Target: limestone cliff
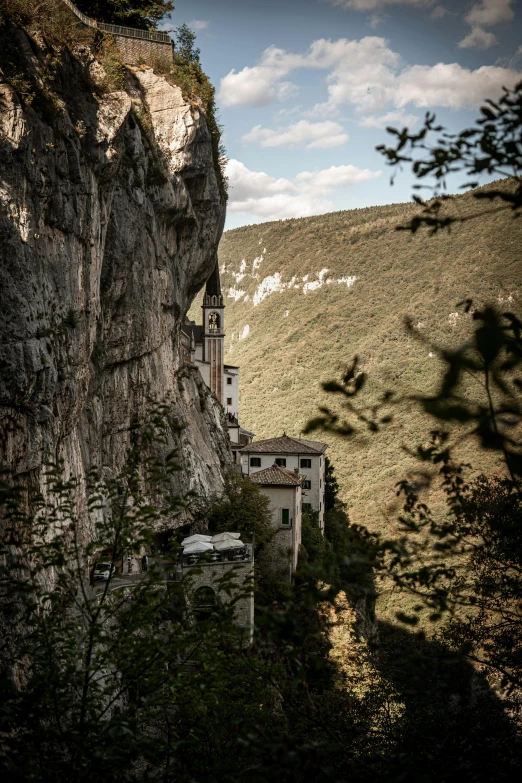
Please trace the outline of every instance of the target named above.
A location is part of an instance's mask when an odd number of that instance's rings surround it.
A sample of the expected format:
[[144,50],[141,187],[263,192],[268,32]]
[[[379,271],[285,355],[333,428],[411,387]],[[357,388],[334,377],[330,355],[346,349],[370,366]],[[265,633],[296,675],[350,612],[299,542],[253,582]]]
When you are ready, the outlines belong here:
[[0,15],[0,33],[16,50],[20,69],[15,74],[0,70],[0,443],[2,463],[37,484],[43,463],[48,457],[64,459],[67,472],[80,476],[93,464],[117,470],[123,463],[129,446],[131,426],[145,420],[151,404],[169,399],[170,448],[177,448],[182,468],[177,489],[207,495],[221,487],[222,469],[230,463],[228,440],[220,406],[193,369],[180,367],[179,326],[192,300],[212,270],[224,220],[224,201],[214,169],[210,134],[200,104],[184,100],[180,89],[144,66],[121,71],[121,89],[112,92],[105,72],[88,47],[78,47],[74,52],[50,50],[38,35],[31,38]]

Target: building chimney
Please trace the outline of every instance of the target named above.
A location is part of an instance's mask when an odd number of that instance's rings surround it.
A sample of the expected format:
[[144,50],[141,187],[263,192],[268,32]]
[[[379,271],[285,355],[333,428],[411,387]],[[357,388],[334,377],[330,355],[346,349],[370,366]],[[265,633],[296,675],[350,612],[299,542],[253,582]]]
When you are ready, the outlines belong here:
[[295,467],[294,470],[295,475],[298,476],[299,476],[299,468],[297,467]]

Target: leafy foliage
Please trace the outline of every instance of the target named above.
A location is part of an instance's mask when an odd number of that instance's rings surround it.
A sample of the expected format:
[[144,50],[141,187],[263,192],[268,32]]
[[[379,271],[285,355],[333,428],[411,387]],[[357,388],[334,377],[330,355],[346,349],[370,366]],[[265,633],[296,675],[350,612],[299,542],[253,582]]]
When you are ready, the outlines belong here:
[[329,511],[335,508],[338,499],[339,485],[334,470],[334,466],[330,458],[326,455],[325,460],[325,478],[324,497],[325,511]]
[[[345,437],[353,437],[361,427],[373,434],[393,421],[392,415],[382,415],[382,408],[417,405],[440,426],[431,433],[431,441],[410,450],[421,463],[437,467],[446,501],[445,513],[434,512],[422,497],[422,486],[405,478],[398,485],[398,495],[404,495],[403,513],[399,517],[403,535],[398,539],[380,541],[381,556],[374,561],[403,590],[418,598],[408,613],[398,611],[397,618],[405,624],[417,625],[427,607],[432,622],[442,622],[439,634],[456,656],[467,657],[503,689],[510,737],[518,744],[520,727],[522,638],[519,608],[522,596],[521,540],[522,498],[522,324],[515,312],[501,312],[491,305],[475,309],[471,298],[460,304],[473,318],[472,334],[457,348],[449,350],[427,339],[407,321],[407,331],[438,355],[443,364],[439,386],[429,394],[384,392],[379,405],[361,405],[358,398],[365,384],[366,376],[358,373],[356,358],[340,382],[325,383],[325,390],[341,396],[340,414],[324,406],[321,416],[310,423],[310,428],[324,427]],[[477,139],[477,131],[463,130],[455,147],[435,150],[431,162],[414,164],[414,173],[420,178],[435,170],[437,178],[442,178],[451,156],[453,171],[472,166],[476,172],[506,160],[520,170],[522,151],[513,134],[518,138],[522,124],[515,97],[507,92],[500,104],[483,110],[485,135]],[[455,459],[451,448],[461,435],[454,424],[467,424],[467,437],[480,449],[498,453],[502,469],[499,475],[482,475],[470,482],[467,477],[472,466]],[[408,227],[414,233],[423,221],[436,230],[443,225],[426,216],[427,209],[417,223],[412,220]],[[425,133],[412,140],[404,130],[398,149],[423,140]],[[517,215],[519,190],[506,200]],[[434,474],[425,471],[426,484]],[[492,198],[503,196],[493,189]],[[392,163],[400,162],[393,152]]]
[[174,9],[174,3],[170,0],[75,0],[75,4],[80,11],[98,21],[143,29],[154,29],[161,20]]
[[[504,93],[498,102],[487,100],[474,127],[465,129],[456,135],[445,133],[443,127],[436,124],[436,116],[427,112],[423,128],[417,133],[410,133],[406,127],[401,132],[391,127],[386,130],[397,138],[395,148],[382,145],[376,148],[385,156],[389,165],[396,167],[411,163],[413,173],[418,181],[432,176],[436,183],[431,187],[435,198],[425,204],[419,196],[413,196],[416,202],[424,206],[423,211],[402,228],[415,232],[422,226],[428,226],[434,232],[464,219],[469,220],[490,213],[490,206],[485,212],[475,213],[464,218],[443,212],[442,207],[452,197],[445,194],[447,177],[451,172],[464,171],[469,178],[485,173],[498,177],[513,177],[516,187],[510,192],[495,187],[475,192],[474,197],[478,199],[501,202],[500,209],[511,209],[517,218],[522,208],[522,81],[513,90],[504,88]],[[443,132],[434,145],[428,143],[429,134]],[[478,181],[467,181],[462,188],[477,188]],[[418,184],[415,189],[430,186]]]
[[188,25],[184,23],[176,29],[175,44],[175,48],[180,58],[186,63],[195,63],[200,64],[200,49],[195,46],[196,34]]
[[[61,46],[71,46],[77,44],[91,45],[94,37],[93,30],[79,27],[76,19],[61,0],[40,0],[36,3],[32,0],[0,0],[0,9],[6,16],[11,21],[32,33],[40,30],[49,44]],[[4,66],[5,47],[0,53],[0,60]]]
[[[385,392],[383,402],[390,408],[417,404],[431,417],[447,426],[463,420],[469,424],[468,435],[480,447],[498,452],[503,458],[506,477],[481,477],[469,484],[465,477],[467,466],[453,459],[451,430],[433,430],[430,441],[411,450],[421,464],[431,464],[437,469],[446,500],[446,514],[434,513],[421,496],[423,487],[405,478],[398,485],[398,494],[404,496],[404,508],[399,520],[404,535],[399,539],[380,542],[385,558],[380,565],[400,587],[422,599],[410,614],[400,612],[403,622],[418,623],[418,611],[428,606],[433,621],[440,620],[447,612],[454,616],[448,638],[460,639],[467,655],[498,671],[506,685],[518,686],[522,683],[518,669],[521,641],[517,609],[522,596],[521,566],[519,562],[522,485],[521,399],[522,337],[520,320],[512,313],[500,314],[491,307],[473,312],[475,326],[472,336],[458,350],[446,351],[434,346],[444,364],[438,391],[429,395],[408,395],[401,397]],[[339,384],[327,383],[328,391],[341,395],[340,413],[328,408],[310,424],[311,428],[322,427],[353,438],[361,426],[374,433],[389,425],[393,416],[381,416],[374,406],[362,406],[356,398],[364,384],[355,389],[355,362]],[[480,610],[467,615],[458,614],[461,608]],[[433,473],[426,473],[427,482],[433,479]]]
[[225,484],[223,496],[215,499],[206,513],[210,530],[218,532],[231,531],[254,533],[255,539],[255,546],[258,551],[271,541],[275,535],[268,498],[261,491],[259,485],[254,484],[248,479],[244,479],[234,471],[230,471],[225,478]]
[[[396,631],[392,644],[380,645],[378,659],[352,635],[353,611],[322,581],[331,571],[331,551],[341,567],[358,561],[357,548],[339,509],[326,521],[333,540],[323,540],[312,518],[305,525],[309,560],[289,598],[259,611],[254,646],[246,647],[232,625],[232,604],[218,604],[208,618],[192,624],[183,611],[185,593],[156,566],[130,589],[113,579],[95,593],[87,584],[93,559],[101,552],[117,564],[121,554],[146,547],[156,523],[178,507],[180,501],[161,491],[176,463],[153,457],[155,428],[135,440],[135,449],[123,473],[113,479],[91,473],[89,511],[93,536],[85,541],[85,523],[76,516],[75,481],[65,481],[58,467],[49,471],[45,498],[3,484],[1,498],[4,523],[0,579],[3,619],[9,619],[9,631],[4,637],[1,660],[4,674],[0,696],[0,769],[8,781],[82,781],[102,772],[107,781],[237,781],[246,775],[260,783],[272,777],[285,783],[336,781],[419,780],[436,781],[465,770],[469,780],[486,781],[493,771],[503,781],[511,763],[505,742],[492,747],[506,727],[497,703],[475,691],[473,711],[468,708],[470,672],[444,662],[445,650]],[[414,669],[398,665],[413,646],[420,652]],[[160,505],[152,506],[142,491],[151,482]],[[454,697],[462,700],[448,710]]]

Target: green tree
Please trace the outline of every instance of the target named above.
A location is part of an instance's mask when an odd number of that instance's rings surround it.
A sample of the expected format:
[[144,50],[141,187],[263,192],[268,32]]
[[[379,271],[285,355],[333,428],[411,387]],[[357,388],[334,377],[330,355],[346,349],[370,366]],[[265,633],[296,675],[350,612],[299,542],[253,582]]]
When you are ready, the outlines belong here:
[[180,58],[186,63],[193,63],[200,64],[200,49],[195,46],[196,33],[185,23],[176,28],[175,45],[175,49]]
[[[49,469],[44,497],[3,484],[1,495],[3,527],[0,538],[0,603],[6,627],[0,657],[0,771],[4,779],[14,783],[30,780],[40,783],[90,780],[102,768],[105,781],[175,780],[184,783],[205,778],[216,782],[238,780],[246,774],[260,783],[274,776],[284,783],[304,783],[312,773],[316,781],[338,780],[347,763],[345,747],[351,748],[374,713],[374,706],[351,702],[349,694],[328,689],[330,665],[325,658],[325,640],[315,612],[318,591],[301,586],[298,596],[260,614],[255,646],[247,647],[233,628],[231,607],[217,604],[211,616],[195,625],[180,610],[184,594],[176,583],[166,581],[162,569],[153,567],[131,587],[110,579],[97,592],[90,589],[88,575],[93,562],[100,554],[117,563],[122,552],[139,551],[150,541],[154,524],[179,507],[168,492],[168,477],[175,464],[152,455],[143,462],[144,445],[137,443],[132,461],[114,480],[92,472],[89,479],[89,510],[92,538],[85,542],[85,523],[76,516],[77,483],[64,480],[59,468]],[[152,485],[161,505],[152,506],[143,491]]]
[[338,500],[339,485],[335,473],[332,461],[327,457],[325,457],[325,483],[324,494],[325,512],[334,509]]
[[266,546],[273,538],[276,532],[272,522],[269,500],[261,491],[259,486],[253,483],[247,478],[243,478],[233,470],[226,475],[223,495],[215,499],[208,510],[208,522],[210,530],[218,532],[225,531],[254,533],[255,539],[255,547],[257,551]]
[[170,0],[76,0],[75,4],[79,10],[98,21],[143,29],[154,29],[161,20],[174,9],[174,2]]

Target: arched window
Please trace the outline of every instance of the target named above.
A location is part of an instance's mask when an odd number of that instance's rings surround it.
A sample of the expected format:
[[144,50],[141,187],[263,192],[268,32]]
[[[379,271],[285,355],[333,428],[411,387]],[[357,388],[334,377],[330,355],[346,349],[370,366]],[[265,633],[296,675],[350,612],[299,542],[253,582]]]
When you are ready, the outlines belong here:
[[217,297],[214,295],[213,294],[212,301],[212,305],[215,306],[217,305]]
[[215,312],[211,312],[209,315],[208,325],[209,327],[209,331],[219,331],[220,325],[220,318],[219,314]]
[[195,606],[200,609],[212,607],[216,605],[216,593],[211,587],[207,586],[202,586],[195,591]]

